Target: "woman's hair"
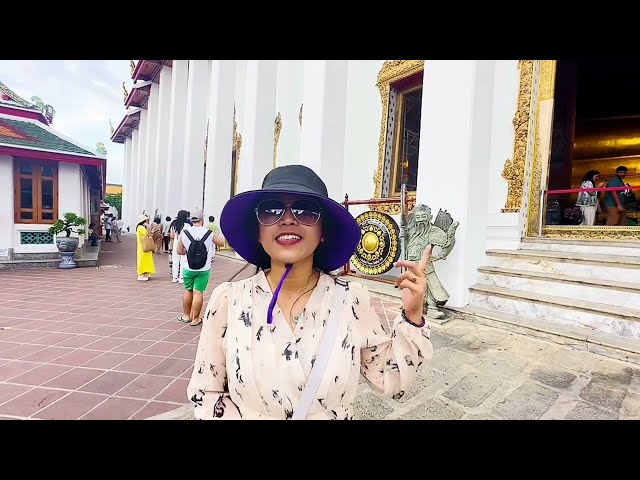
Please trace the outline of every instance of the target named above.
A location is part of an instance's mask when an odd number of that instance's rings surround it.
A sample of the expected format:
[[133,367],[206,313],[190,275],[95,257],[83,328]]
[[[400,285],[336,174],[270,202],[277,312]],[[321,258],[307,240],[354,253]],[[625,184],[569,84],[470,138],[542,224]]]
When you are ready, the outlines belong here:
[[180,210],[177,215],[176,219],[171,223],[170,228],[174,228],[176,233],[176,234],[180,234],[186,222],[188,217],[188,213],[184,210]]
[[154,223],[158,223],[157,224],[161,223],[161,218],[159,216],[155,216],[157,217],[154,217]]
[[144,220],[140,222],[137,224],[137,228],[139,226],[143,226],[146,222],[146,220]]
[[593,169],[586,172],[582,179],[582,182],[589,181],[593,182],[593,178],[595,175],[599,175],[600,173],[598,170],[594,169]]

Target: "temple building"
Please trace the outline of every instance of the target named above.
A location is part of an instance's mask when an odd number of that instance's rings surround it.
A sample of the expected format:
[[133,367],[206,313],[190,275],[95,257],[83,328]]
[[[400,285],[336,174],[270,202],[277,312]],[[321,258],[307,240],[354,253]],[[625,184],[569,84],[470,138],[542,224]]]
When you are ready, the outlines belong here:
[[[92,151],[51,127],[55,114],[54,109],[36,97],[32,97],[33,102],[26,101],[0,82],[0,264],[0,268],[10,268],[12,264],[58,259],[59,255],[53,236],[47,231],[53,223],[66,213],[71,212],[99,225],[100,206],[106,181],[106,155]],[[86,239],[86,235],[80,238],[80,249]]]
[[[123,219],[132,229],[139,213],[175,216],[179,209],[205,208],[205,215],[219,216],[224,202],[234,194],[259,187],[265,175],[273,166],[300,163],[310,166],[324,178],[332,198],[343,202],[348,195],[348,207],[355,217],[369,211],[385,213],[401,225],[401,191],[406,190],[408,208],[424,204],[422,222],[433,223],[443,214],[459,224],[445,258],[433,262],[440,284],[437,303],[457,315],[472,315],[476,321],[604,342],[590,337],[596,333],[612,339],[640,339],[640,230],[635,196],[640,188],[640,104],[633,92],[640,78],[640,66],[623,61],[491,60],[385,60],[278,61],[272,60],[141,60],[132,65],[133,89],[124,92],[124,114],[111,139],[124,145]],[[606,190],[594,196],[599,206],[592,224],[583,224],[577,197],[584,176],[592,169],[599,170],[598,188],[601,182],[624,182],[618,190],[626,217],[607,226]],[[364,275],[370,280],[383,283],[398,273],[391,269],[380,275]],[[616,180],[618,166],[626,166],[626,175]],[[364,250],[376,247],[369,236]],[[358,275],[356,262],[349,269]]]

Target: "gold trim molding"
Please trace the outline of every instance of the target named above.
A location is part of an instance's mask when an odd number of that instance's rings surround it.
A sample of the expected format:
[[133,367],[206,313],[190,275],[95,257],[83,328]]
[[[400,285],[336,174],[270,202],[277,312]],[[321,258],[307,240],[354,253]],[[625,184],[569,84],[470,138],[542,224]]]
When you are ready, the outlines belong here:
[[609,241],[613,240],[636,241],[640,240],[640,227],[596,226],[591,227],[571,226],[551,226],[547,227],[543,227],[543,235],[550,238],[569,239],[607,240]]
[[516,112],[513,121],[515,132],[514,149],[512,159],[507,159],[503,168],[502,176],[508,183],[508,191],[505,206],[501,211],[505,213],[512,213],[519,212],[522,204],[523,190],[527,152],[528,135],[532,96],[534,65],[534,60],[519,60],[518,65],[520,72],[520,81]]
[[274,140],[273,163],[273,167],[275,168],[277,164],[277,152],[279,140],[282,128],[282,120],[280,112],[278,112],[275,118],[274,125]]
[[[424,70],[424,60],[386,60],[383,65],[378,75],[376,85],[379,89],[382,105],[382,109],[380,129],[378,157],[378,165],[373,177],[374,187],[374,198],[381,198],[382,192],[382,178],[384,169],[385,151],[387,132],[389,108],[389,99],[391,84]],[[370,209],[383,212],[392,215],[396,215],[400,213],[400,204],[395,204],[383,205],[369,205]],[[415,192],[408,193],[410,208],[415,202]]]
[[238,179],[240,159],[240,154],[242,143],[242,136],[238,132],[237,128],[236,115],[236,109],[234,103],[233,129],[232,155],[234,151],[236,155],[235,162],[235,173],[233,181],[234,181],[234,192],[238,193],[237,192],[238,186]]

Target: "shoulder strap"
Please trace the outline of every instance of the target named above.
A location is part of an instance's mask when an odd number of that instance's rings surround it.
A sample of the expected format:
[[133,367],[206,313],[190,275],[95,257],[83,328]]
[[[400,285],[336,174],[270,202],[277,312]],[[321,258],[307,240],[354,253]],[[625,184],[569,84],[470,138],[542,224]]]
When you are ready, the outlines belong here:
[[316,396],[316,393],[324,374],[337,332],[339,323],[339,318],[343,301],[346,296],[346,288],[340,284],[336,282],[336,287],[330,313],[325,330],[322,337],[317,356],[304,389],[296,406],[291,420],[303,420],[305,419]]
[[207,230],[207,231],[204,235],[201,240],[204,242],[212,232],[211,230]]
[[191,235],[188,231],[189,230],[185,229],[183,230],[185,234],[189,239],[192,243],[194,241],[193,237]]

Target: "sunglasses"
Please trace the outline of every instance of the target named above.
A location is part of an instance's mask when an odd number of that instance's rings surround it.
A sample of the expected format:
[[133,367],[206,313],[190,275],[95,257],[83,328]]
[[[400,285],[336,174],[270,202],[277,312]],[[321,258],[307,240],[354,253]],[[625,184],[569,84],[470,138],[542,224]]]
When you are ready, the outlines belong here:
[[322,210],[321,206],[316,202],[312,200],[299,200],[295,201],[290,204],[286,204],[279,200],[262,200],[255,209],[258,222],[264,226],[269,226],[273,225],[283,218],[288,207],[294,217],[300,224],[308,226],[316,224],[320,218]]

